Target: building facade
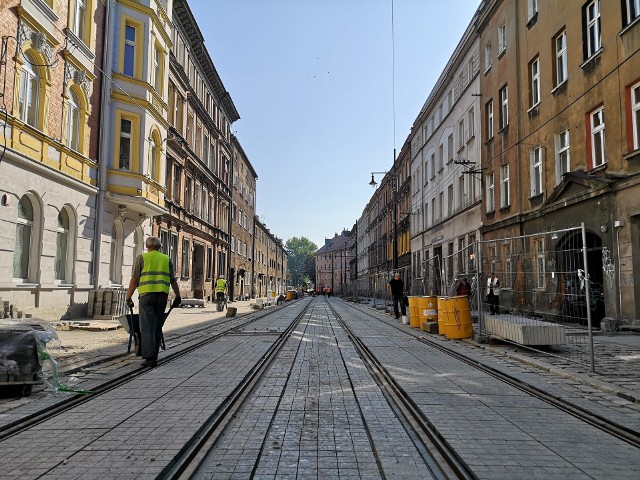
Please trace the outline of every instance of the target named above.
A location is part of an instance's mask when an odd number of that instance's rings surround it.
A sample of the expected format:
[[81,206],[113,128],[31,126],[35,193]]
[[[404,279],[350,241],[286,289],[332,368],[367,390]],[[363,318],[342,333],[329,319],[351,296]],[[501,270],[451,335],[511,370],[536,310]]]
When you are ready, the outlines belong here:
[[316,294],[329,293],[344,296],[352,291],[349,255],[351,251],[352,235],[351,231],[345,229],[339,234],[335,234],[333,238],[329,239],[325,239],[325,244],[315,252],[315,262]]
[[88,291],[102,281],[94,246],[100,239],[99,219],[100,139],[99,119],[103,81],[105,5],[95,0],[86,0],[81,10],[75,2],[55,0],[4,1],[0,14],[1,54],[0,69],[2,114],[0,120],[0,218],[6,226],[2,229],[3,245],[0,261],[3,280],[0,284],[0,296],[19,310],[48,320],[77,314],[72,305],[87,301]]
[[249,298],[254,284],[252,264],[253,263],[255,206],[257,174],[237,138],[232,136],[233,159],[232,204],[231,227],[231,240],[229,278],[229,296],[233,299],[240,299]]
[[[495,178],[494,198],[488,192],[490,180],[485,187],[482,236],[486,239],[500,239],[521,235],[527,238],[516,251],[504,252],[504,256],[517,258],[534,254],[539,260],[530,265],[535,283],[530,299],[510,297],[508,288],[504,299],[513,306],[525,301],[544,312],[558,307],[535,299],[561,295],[567,290],[568,279],[554,274],[554,267],[571,261],[576,271],[585,267],[580,254],[569,260],[560,254],[575,243],[573,232],[545,239],[543,232],[585,225],[588,275],[593,287],[595,310],[592,315],[596,326],[602,318],[631,319],[640,317],[639,285],[640,247],[638,232],[639,167],[636,160],[640,145],[637,125],[640,100],[639,13],[634,2],[571,1],[561,2],[535,2],[523,0],[514,2],[498,1],[488,2],[479,26],[484,64],[488,67],[481,78],[485,148],[482,152],[485,175]],[[504,168],[509,168],[510,183],[498,181]],[[505,205],[491,202],[506,195],[510,201]],[[517,270],[506,281],[508,286],[514,284]],[[486,47],[497,42],[498,51]]]
[[263,222],[256,216],[254,220],[253,246],[249,260],[251,261],[251,297],[273,297],[286,293],[289,276],[287,257],[287,253],[281,239],[272,234]]
[[166,138],[166,167],[163,172],[166,189],[165,200],[166,212],[157,215],[154,220],[153,231],[163,242],[163,251],[171,257],[175,266],[182,297],[203,299],[212,298],[213,281],[221,274],[228,276],[228,255],[231,238],[230,222],[231,214],[231,167],[232,151],[230,126],[239,117],[231,98],[226,90],[204,45],[204,40],[187,2],[183,0],[174,0],[173,7],[172,47],[168,57],[169,73],[166,91],[168,114],[168,134]]
[[447,295],[460,277],[474,275],[476,268],[473,259],[473,246],[477,239],[481,220],[480,215],[481,176],[479,167],[481,146],[479,118],[479,44],[472,19],[414,123],[409,139],[411,146],[411,210],[413,214],[411,241],[413,286],[412,293],[427,295]]

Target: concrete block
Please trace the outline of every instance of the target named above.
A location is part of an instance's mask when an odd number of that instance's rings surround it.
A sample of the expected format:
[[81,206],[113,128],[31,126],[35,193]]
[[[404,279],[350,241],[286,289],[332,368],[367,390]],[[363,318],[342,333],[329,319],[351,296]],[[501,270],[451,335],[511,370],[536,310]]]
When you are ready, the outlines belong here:
[[503,315],[491,316],[485,315],[484,320],[484,327],[486,332],[498,338],[506,339],[524,345],[561,345],[566,343],[565,338],[565,329],[563,326],[539,320],[508,315]]
[[439,333],[438,322],[436,322],[424,320],[422,323],[421,327],[423,331],[434,334],[438,334]]
[[180,307],[201,307],[201,308],[205,307],[206,303],[204,299],[201,299],[190,298],[186,299],[182,299]]

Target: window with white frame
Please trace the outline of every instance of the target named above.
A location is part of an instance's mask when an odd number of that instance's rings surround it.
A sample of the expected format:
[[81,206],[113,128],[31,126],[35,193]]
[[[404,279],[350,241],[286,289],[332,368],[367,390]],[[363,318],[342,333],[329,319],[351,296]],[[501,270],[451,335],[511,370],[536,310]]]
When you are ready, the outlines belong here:
[[448,137],[447,142],[447,163],[453,161],[454,145],[454,137],[452,132]]
[[558,185],[562,180],[562,176],[566,173],[570,171],[570,144],[569,131],[568,129],[556,135],[556,185]]
[[486,204],[487,202],[486,211],[489,212],[493,212],[495,209],[495,196],[494,187],[495,189],[494,180],[494,173],[491,173],[486,176],[486,183],[487,187],[486,192]]
[[440,192],[438,196],[438,213],[437,217],[439,221],[443,219],[444,211],[444,192]]
[[545,288],[545,251],[544,238],[535,238],[533,241],[534,267],[535,271],[535,276],[536,288]]
[[534,197],[542,193],[542,146],[537,146],[530,150],[530,196]]
[[540,61],[538,56],[530,63],[530,70],[531,92],[531,107],[537,106],[540,102]]
[[59,213],[57,221],[56,240],[56,254],[54,262],[55,279],[61,281],[66,281],[67,277],[68,269],[67,265],[68,261],[69,237],[70,228],[69,215],[64,207]]
[[503,24],[498,27],[498,55],[500,55],[505,51],[507,47],[506,30],[506,24],[503,23]]
[[447,199],[448,204],[447,205],[447,215],[449,216],[453,215],[454,209],[454,189],[453,184],[452,184],[448,186]]
[[75,5],[73,23],[73,31],[78,38],[87,43],[85,38],[86,12],[86,4],[85,0],[75,0]]
[[431,223],[433,226],[436,222],[436,199],[434,198],[432,198],[431,203]]
[[119,156],[119,163],[118,168],[121,170],[130,170],[131,155],[132,121],[121,117],[120,126],[120,133]]
[[150,140],[150,175],[153,180],[158,181],[159,179],[159,168],[161,159],[160,157],[161,149],[159,137],[153,134]]
[[486,139],[489,140],[494,137],[493,122],[494,113],[493,110],[493,102],[491,99],[486,105],[485,111],[486,117],[486,127],[487,135]]
[[592,167],[595,168],[600,166],[606,163],[605,152],[605,131],[604,108],[601,107],[590,113],[589,117],[590,121],[591,147],[591,153]]
[[556,86],[560,85],[566,81],[568,77],[567,43],[567,37],[566,30],[564,30],[554,38],[555,60],[555,84]]
[[499,91],[500,105],[500,111],[499,124],[501,130],[508,126],[508,90],[506,85]]
[[622,4],[623,10],[623,26],[627,26],[634,22],[640,15],[640,0],[623,0]]
[[161,93],[162,87],[162,58],[160,49],[157,45],[154,47],[153,58],[153,86],[157,92]]
[[435,156],[435,152],[434,151],[431,155],[430,161],[431,165],[431,179],[433,179],[435,177],[436,171]]
[[601,48],[600,0],[593,0],[585,5],[583,18],[585,22],[584,27],[585,43],[584,48],[585,56],[585,60],[589,59],[597,53]]
[[74,87],[69,90],[69,98],[67,102],[67,115],[66,119],[67,123],[66,127],[66,143],[69,148],[75,151],[79,151],[80,139],[80,103]]
[[22,68],[20,82],[19,105],[19,116],[22,121],[35,128],[38,128],[39,117],[38,113],[39,105],[39,90],[40,80],[37,68],[33,65],[38,62],[33,62],[29,55],[26,54],[22,56],[24,61]]
[[33,239],[34,217],[34,211],[32,203],[28,196],[24,194],[18,203],[17,208],[17,214],[15,234],[15,246],[13,254],[13,278],[20,279],[25,281],[29,279],[29,270],[31,259],[31,252]]
[[467,115],[467,140],[468,140],[472,139],[475,135],[475,109],[476,108],[472,107],[468,110]]
[[126,24],[125,27],[124,61],[123,66],[123,74],[127,76],[133,77],[135,70],[136,41],[136,29],[133,25]]
[[464,146],[465,142],[465,136],[464,119],[460,119],[458,123],[458,143],[457,145],[459,150]]
[[631,87],[631,113],[632,117],[633,137],[633,149],[635,150],[640,149],[640,82]]
[[492,64],[492,44],[488,42],[485,46],[484,51],[484,64],[485,72],[489,70],[491,68]]
[[232,236],[231,239],[231,251],[235,253],[236,251],[235,240],[235,236]]
[[444,167],[444,145],[440,143],[438,153],[438,171],[441,171]]
[[501,184],[500,193],[500,205],[502,209],[510,205],[510,179],[509,164],[500,167],[500,180]]
[[458,203],[460,208],[463,208],[467,206],[466,190],[465,183],[466,183],[465,178],[465,174],[463,174],[459,177],[458,184]]

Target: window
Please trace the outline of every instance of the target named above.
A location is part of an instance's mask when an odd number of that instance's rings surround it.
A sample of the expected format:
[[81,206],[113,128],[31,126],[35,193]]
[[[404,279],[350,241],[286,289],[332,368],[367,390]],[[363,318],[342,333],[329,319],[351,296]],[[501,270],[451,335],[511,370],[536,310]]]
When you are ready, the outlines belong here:
[[438,171],[441,171],[444,167],[444,145],[440,143],[439,147],[438,156]]
[[448,137],[447,144],[447,163],[449,163],[453,161],[454,144],[454,137],[452,132]]
[[507,86],[505,86],[499,91],[500,105],[500,111],[499,124],[501,130],[508,126],[508,93]]
[[189,276],[190,249],[190,240],[183,237],[182,244],[182,254],[181,273],[182,278],[188,278]]
[[40,79],[37,71],[32,63],[32,59],[27,55],[23,55],[24,63],[22,67],[20,82],[19,107],[19,116],[22,121],[35,128],[38,128],[39,117],[38,113],[39,105],[39,89]]
[[503,24],[498,27],[498,55],[500,55],[505,51],[507,47],[506,40],[506,24]]
[[161,142],[159,137],[159,133],[157,131],[152,134],[150,141],[150,173],[151,179],[155,180],[156,182],[159,181],[159,175],[161,156]]
[[65,209],[63,208],[58,215],[56,237],[56,254],[54,263],[55,279],[58,280],[65,281],[67,276],[67,251],[69,243],[69,218]]
[[448,204],[447,205],[447,215],[449,216],[453,215],[454,207],[454,191],[453,184],[452,184],[448,186],[447,199]]
[[178,203],[180,202],[181,194],[180,196],[181,188],[181,167],[177,163],[174,167],[173,184],[173,200]]
[[201,125],[197,125],[195,133],[194,146],[194,151],[196,155],[200,156],[200,144],[202,136],[202,127]]
[[540,102],[540,64],[539,57],[537,57],[530,63],[530,71],[531,93],[531,107],[537,106]]
[[542,193],[542,149],[539,145],[531,150],[530,154],[531,170],[530,187],[531,193],[531,197],[534,197]]
[[438,216],[437,216],[439,221],[442,220],[444,212],[444,192],[440,192],[438,198]]
[[623,0],[622,4],[623,10],[623,26],[627,26],[636,20],[640,15],[640,0]]
[[435,176],[436,169],[435,160],[435,153],[434,151],[431,155],[430,159],[431,159],[430,163],[431,163],[431,178],[432,180]]
[[213,250],[211,246],[207,246],[207,256],[206,277],[207,279],[211,279],[213,275]]
[[602,165],[606,162],[605,153],[605,135],[604,108],[600,107],[589,115],[591,131],[591,151],[592,169]]
[[120,123],[120,135],[119,158],[118,168],[121,170],[130,170],[131,153],[132,121],[127,119],[121,118]]
[[563,174],[570,171],[570,154],[569,131],[568,129],[556,135],[556,185],[561,182]]
[[640,148],[640,83],[639,83],[631,87],[631,113],[632,117],[633,139],[633,150],[636,150]]
[[467,140],[468,140],[472,139],[475,135],[475,111],[474,107],[472,107],[468,110],[467,115],[467,133],[468,135]]
[[173,265],[175,270],[177,268],[178,260],[178,233],[170,233],[170,246],[168,254]]
[[555,52],[555,76],[556,86],[560,85],[566,81],[568,77],[567,45],[567,35],[564,29],[559,35],[554,38]]
[[463,174],[459,177],[458,184],[459,182],[458,191],[458,200],[459,208],[463,208],[467,206],[466,192],[465,183],[465,174]]
[[201,213],[201,188],[200,184],[196,182],[195,184],[194,191],[194,203],[193,201],[194,208],[194,212],[195,216],[200,217]]
[[436,222],[436,199],[434,198],[432,198],[431,203],[431,223],[433,226]]
[[487,135],[486,139],[488,140],[492,139],[494,135],[493,126],[493,115],[494,117],[493,108],[493,102],[491,99],[486,105],[485,109],[486,115],[486,127]]
[[544,288],[545,284],[544,280],[545,276],[545,263],[544,242],[544,238],[538,238],[533,240],[534,261],[536,288]]
[[81,39],[84,43],[88,43],[85,38],[86,24],[86,5],[85,0],[75,0],[75,4],[73,24],[73,31],[79,39]]
[[486,195],[486,204],[487,202],[486,211],[489,212],[493,212],[495,209],[494,181],[494,174],[493,173],[486,175],[486,182],[487,186]]
[[600,7],[600,0],[593,0],[584,7],[584,13],[583,17],[586,22],[584,26],[585,30],[585,39],[584,50],[585,60],[589,59],[599,51],[601,47]]
[[136,52],[135,48],[136,44],[136,29],[133,25],[126,24],[125,29],[124,61],[123,64],[123,74],[127,76],[133,77],[135,69],[135,56]]
[[502,209],[510,205],[510,186],[509,165],[505,165],[500,168],[500,179],[501,183],[500,194],[500,205]]
[[205,129],[203,136],[203,142],[202,149],[203,147],[202,160],[205,165],[206,165],[209,160],[209,136]]
[[528,0],[527,19],[528,21],[532,19],[537,14],[538,10],[538,0]]
[[187,212],[191,212],[192,208],[192,180],[190,177],[186,176],[185,181],[185,190],[184,207]]
[[153,85],[155,89],[158,93],[161,93],[162,87],[162,56],[161,52],[160,47],[156,45],[154,49],[153,66]]
[[79,151],[80,125],[80,109],[78,97],[74,89],[73,88],[69,90],[69,98],[67,104],[68,109],[67,114],[66,143],[69,148],[75,151]]
[[194,141],[193,137],[194,133],[194,118],[192,114],[188,114],[187,124],[186,129],[186,140],[189,144],[189,145],[193,147]]
[[484,53],[484,60],[485,72],[487,71],[491,68],[492,64],[492,44],[488,42],[485,46]]
[[34,222],[34,213],[33,206],[30,199],[25,195],[20,200],[17,207],[16,234],[15,235],[15,246],[13,254],[13,278],[24,280],[29,280],[30,255],[32,247],[33,230]]
[[465,142],[465,136],[464,119],[461,119],[458,123],[458,143],[457,145],[459,150],[464,146]]

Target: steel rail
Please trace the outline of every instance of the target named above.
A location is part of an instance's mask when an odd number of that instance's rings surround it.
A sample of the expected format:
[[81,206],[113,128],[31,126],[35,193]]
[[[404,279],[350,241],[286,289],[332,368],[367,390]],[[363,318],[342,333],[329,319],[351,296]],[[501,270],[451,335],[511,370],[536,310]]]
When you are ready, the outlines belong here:
[[[151,368],[139,366],[126,373],[111,379],[91,389],[92,394],[80,394],[67,398],[56,404],[4,425],[0,426],[0,441],[15,435],[77,406],[89,401],[97,396],[108,392],[130,381]],[[165,364],[219,339],[220,338],[263,318],[269,315],[274,311],[267,311],[262,315],[253,317],[246,321],[242,321],[233,327],[185,347],[180,350],[162,357],[157,363],[158,367]],[[76,367],[75,371],[121,358],[130,354],[118,354],[81,367]],[[73,372],[65,371],[66,375]],[[204,331],[211,327],[200,329]]]
[[330,308],[347,334],[363,360],[370,373],[377,382],[401,421],[404,419],[406,429],[416,434],[422,444],[422,449],[417,443],[416,446],[421,453],[428,467],[437,478],[476,479],[478,478],[466,463],[439,433],[437,430],[411,398],[365,344],[357,336],[333,306],[329,303]]
[[226,427],[233,419],[236,412],[242,405],[244,400],[251,392],[276,357],[308,310],[311,303],[309,301],[299,314],[294,318],[286,329],[280,333],[275,341],[217,409],[202,425],[199,430],[183,448],[178,454],[177,458],[158,475],[157,479],[169,480],[186,479],[191,478],[216,442]]
[[[413,332],[409,332],[405,329],[385,319],[385,323],[399,330],[412,335],[417,340],[438,350],[506,383],[567,413],[578,419],[636,447],[640,449],[640,433],[628,427],[610,420],[587,409],[574,404],[567,400],[528,383],[488,365],[449,348]],[[367,314],[363,307],[350,306],[353,308]]]

